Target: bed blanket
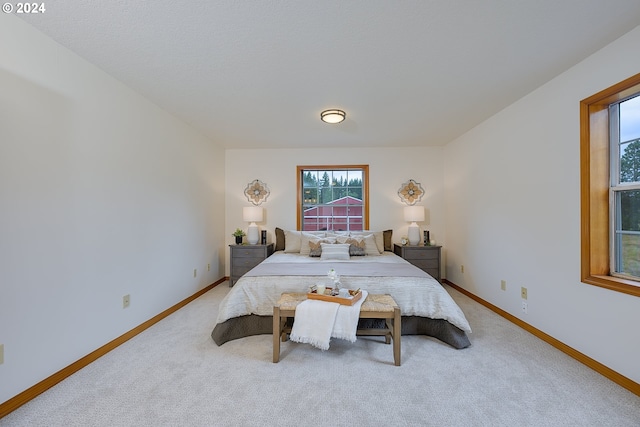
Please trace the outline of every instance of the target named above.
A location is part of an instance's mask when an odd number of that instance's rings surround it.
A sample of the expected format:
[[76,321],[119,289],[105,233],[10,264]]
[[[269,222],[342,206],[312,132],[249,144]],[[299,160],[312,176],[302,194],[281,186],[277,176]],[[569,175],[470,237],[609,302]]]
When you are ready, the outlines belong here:
[[429,278],[429,274],[411,264],[399,263],[377,263],[352,261],[347,263],[342,263],[330,266],[325,263],[320,263],[316,262],[307,264],[292,262],[264,262],[258,265],[248,272],[242,277],[269,276],[282,276],[284,271],[289,276],[313,276],[326,277],[329,268],[334,268],[339,275],[343,277],[355,276],[376,277],[416,277]]
[[[465,332],[471,332],[471,328],[462,311],[438,281],[403,259],[391,253],[387,253],[374,257],[365,257],[361,260],[351,260],[342,262],[317,260],[303,256],[277,252],[238,280],[220,304],[216,325],[222,324],[230,319],[251,315],[264,316],[271,316],[275,305],[283,292],[307,292],[313,284],[321,283],[330,285],[326,273],[332,267],[341,277],[341,286],[351,289],[362,288],[373,294],[388,294],[392,296],[400,308],[403,316],[414,316],[444,320]],[[284,263],[301,263],[307,267],[294,271],[281,267],[280,274],[272,266],[264,267],[268,264]],[[397,265],[389,270],[390,276],[362,275],[367,267],[359,264],[370,264],[369,269],[383,273],[383,264]],[[258,275],[262,269],[269,270],[270,274]],[[405,272],[399,273],[402,268]]]

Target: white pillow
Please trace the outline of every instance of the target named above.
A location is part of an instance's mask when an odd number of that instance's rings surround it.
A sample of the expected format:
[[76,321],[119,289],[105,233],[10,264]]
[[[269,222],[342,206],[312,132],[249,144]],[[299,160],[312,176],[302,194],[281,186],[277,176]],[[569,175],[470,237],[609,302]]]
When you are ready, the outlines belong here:
[[337,244],[321,243],[322,252],[321,253],[321,259],[326,260],[350,260],[349,249],[350,244]]
[[350,232],[348,231],[335,231],[331,230],[326,232],[326,236],[329,237],[330,237],[349,236]]
[[285,238],[285,246],[284,253],[301,253],[303,235],[307,235],[304,237],[306,238],[305,245],[307,247],[307,251],[306,255],[308,255],[308,238],[319,238],[324,237],[325,233],[324,231],[310,232],[306,232],[294,230],[284,230]]
[[376,243],[378,249],[380,254],[384,253],[384,234],[383,230],[378,232],[374,232],[374,236]]
[[342,244],[346,243],[346,240],[349,239],[349,236],[341,235],[335,237],[336,241],[338,244]]
[[301,246],[301,232],[293,230],[284,230],[285,238],[285,246],[284,253],[299,253]]
[[368,235],[364,236],[365,246],[365,252],[367,256],[379,256],[381,253],[378,247],[376,242],[375,237],[372,233]]
[[[384,252],[384,233],[381,231],[377,232],[369,231],[351,231],[350,235],[356,237],[354,236],[362,237],[368,235],[373,234],[377,248],[380,255]],[[366,254],[369,255],[369,253]]]

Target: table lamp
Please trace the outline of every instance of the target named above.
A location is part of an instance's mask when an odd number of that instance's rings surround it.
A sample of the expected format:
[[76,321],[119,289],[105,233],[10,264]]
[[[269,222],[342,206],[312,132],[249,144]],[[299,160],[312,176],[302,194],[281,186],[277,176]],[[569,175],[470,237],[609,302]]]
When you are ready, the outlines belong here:
[[247,232],[247,240],[249,244],[254,245],[258,243],[259,239],[259,229],[255,222],[261,222],[263,219],[263,207],[253,206],[251,207],[243,207],[243,220],[250,223]]
[[419,206],[413,205],[411,206],[406,206],[404,209],[404,215],[405,221],[410,222],[408,229],[408,237],[410,245],[417,245],[420,241],[420,229],[416,222],[421,222],[425,220],[424,206]]

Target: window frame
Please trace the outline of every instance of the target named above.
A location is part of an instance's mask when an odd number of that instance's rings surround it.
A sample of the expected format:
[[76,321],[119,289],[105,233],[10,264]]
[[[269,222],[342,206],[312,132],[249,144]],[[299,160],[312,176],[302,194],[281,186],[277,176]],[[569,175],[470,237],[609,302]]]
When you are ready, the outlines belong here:
[[[621,182],[621,160],[620,149],[621,143],[620,136],[620,104],[629,100],[631,98],[611,103],[609,107],[610,157],[610,197],[609,201],[610,211],[610,265],[611,275],[634,281],[640,281],[639,277],[628,274],[619,271],[621,260],[621,243],[617,234],[637,234],[637,231],[629,231],[619,230],[621,227],[621,198],[623,193],[630,191],[635,191],[640,190],[640,182]],[[640,92],[633,95],[632,98],[640,98]],[[637,140],[637,138],[624,142],[627,143]]]
[[622,101],[640,92],[640,73],[580,101],[580,141],[581,211],[581,282],[640,297],[640,281],[611,275],[611,264],[610,189],[610,156],[609,105]]
[[303,172],[309,170],[361,170],[363,175],[363,230],[369,230],[369,165],[297,165],[297,193],[296,202],[297,230],[302,230],[303,218],[303,200],[302,196],[303,186]]

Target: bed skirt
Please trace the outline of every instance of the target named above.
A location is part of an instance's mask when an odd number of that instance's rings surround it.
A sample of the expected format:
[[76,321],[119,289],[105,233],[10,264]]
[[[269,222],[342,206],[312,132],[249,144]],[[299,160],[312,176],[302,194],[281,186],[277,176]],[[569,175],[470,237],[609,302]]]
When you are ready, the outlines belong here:
[[[402,326],[401,331],[402,335],[425,335],[433,337],[457,349],[463,349],[471,345],[467,335],[464,331],[444,320],[413,316],[402,316]],[[253,335],[272,334],[273,330],[273,316],[246,315],[229,319],[215,326],[211,335],[215,343],[219,346],[229,341]],[[381,327],[377,323],[385,321],[376,319],[360,319],[357,327],[363,329]]]

